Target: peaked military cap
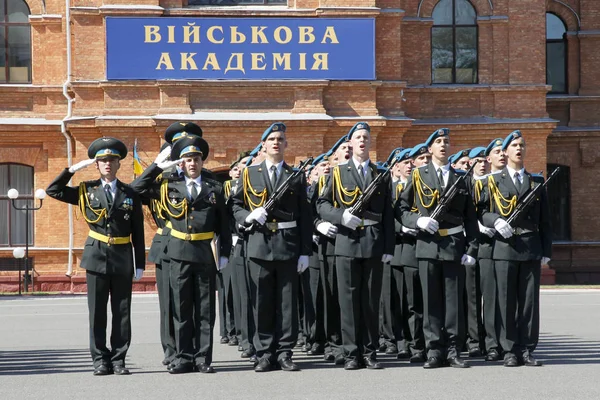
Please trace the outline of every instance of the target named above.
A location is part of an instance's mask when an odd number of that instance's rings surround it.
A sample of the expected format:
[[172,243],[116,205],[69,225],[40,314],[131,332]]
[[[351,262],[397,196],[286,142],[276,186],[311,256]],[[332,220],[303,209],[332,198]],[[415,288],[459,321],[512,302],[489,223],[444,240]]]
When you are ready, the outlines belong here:
[[442,137],[449,136],[451,131],[447,128],[440,128],[432,133],[426,141],[425,144],[429,148],[438,137]]
[[428,147],[424,142],[413,147],[409,154],[409,158],[414,158],[419,156],[425,153],[428,153]]
[[517,139],[522,137],[522,132],[521,134],[520,130],[516,130],[512,132],[504,139],[502,146],[502,150],[506,150],[507,148],[513,140]]
[[347,140],[350,141],[352,137],[353,134],[357,131],[361,130],[365,130],[369,132],[370,134],[370,127],[368,123],[366,122],[358,122],[351,128],[347,135]]
[[207,142],[202,138],[198,136],[190,136],[177,140],[173,146],[172,151],[171,158],[177,160],[185,156],[198,155],[198,154],[202,157],[202,161],[207,159],[209,152],[209,146]]
[[166,129],[164,137],[167,142],[171,144],[184,137],[192,135],[195,136],[202,137],[203,133],[201,128],[196,124],[192,122],[175,122]]
[[88,157],[91,159],[98,159],[110,157],[117,157],[120,159],[124,159],[128,153],[127,148],[123,142],[115,138],[109,137],[103,137],[97,139],[92,142],[88,148]]
[[464,157],[469,157],[469,152],[470,154],[471,149],[464,149],[456,153],[449,157],[448,161],[452,164],[456,163],[459,160]]
[[278,132],[286,132],[286,126],[285,124],[281,122],[276,122],[278,123],[273,123],[270,127],[266,129],[261,137],[261,141],[265,141],[271,133]]
[[235,161],[230,164],[230,169],[232,169],[244,158],[250,156],[251,151],[244,151],[239,153],[238,157]]
[[484,147],[478,146],[480,147],[475,147],[470,151],[468,156],[472,159],[475,158],[480,157],[484,157],[485,155],[486,148]]
[[496,138],[492,140],[486,148],[485,152],[485,156],[488,156],[494,148],[502,146],[503,142],[503,139],[501,138]]

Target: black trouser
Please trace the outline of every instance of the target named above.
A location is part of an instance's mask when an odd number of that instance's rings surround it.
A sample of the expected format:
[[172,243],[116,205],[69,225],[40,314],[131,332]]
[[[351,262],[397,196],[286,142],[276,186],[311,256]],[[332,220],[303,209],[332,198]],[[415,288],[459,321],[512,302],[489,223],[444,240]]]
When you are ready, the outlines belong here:
[[233,304],[232,281],[231,277],[232,273],[230,268],[226,268],[217,273],[217,285],[219,309],[220,336],[230,338],[236,336],[236,332],[234,315]]
[[383,264],[382,273],[382,283],[380,304],[379,313],[379,330],[380,336],[379,343],[388,346],[394,344],[400,338],[396,338],[395,333],[392,309],[392,298],[394,290],[394,285],[391,268],[390,264]]
[[267,359],[272,362],[291,357],[298,335],[298,308],[297,304],[298,288],[297,260],[275,261],[267,261],[248,257],[248,269],[251,282],[251,299],[253,306],[255,326],[254,344],[258,359]]
[[234,330],[233,334],[238,340],[239,344],[243,347],[242,328],[242,291],[241,285],[245,285],[245,280],[240,283],[240,274],[238,265],[240,257],[234,256],[233,249],[226,269],[230,269],[232,302],[233,310]]
[[535,260],[522,262],[501,260],[494,260],[494,266],[496,273],[499,307],[502,323],[504,327],[500,340],[502,347],[509,355],[526,356],[534,350],[537,345],[539,334],[539,290],[541,269],[540,260]]
[[485,335],[485,350],[488,351],[494,349],[501,351],[499,339],[501,334],[502,324],[500,317],[499,306],[498,301],[496,280],[493,260],[489,259],[479,259],[481,288],[483,303],[483,319]]
[[240,320],[239,327],[241,339],[241,344],[244,350],[254,354],[255,351],[253,342],[255,331],[254,313],[250,295],[251,294],[249,272],[248,273],[247,261],[244,255],[246,250],[246,242],[242,240],[242,244],[237,244],[242,247],[239,256],[234,258],[234,268],[238,283],[238,289],[240,301]]
[[411,338],[412,338],[407,318],[407,313],[408,307],[406,289],[404,281],[404,267],[390,265],[390,284],[391,288],[390,305],[393,333],[393,337],[397,340],[395,344],[399,351],[409,350]]
[[465,266],[465,309],[466,317],[467,347],[469,351],[478,348],[483,351],[485,334],[482,318],[482,296],[480,282],[480,268],[478,262],[474,265],[470,266]]
[[321,275],[319,267],[319,263],[317,255],[313,255],[311,258],[311,262],[316,264],[317,268],[312,267],[312,264],[308,269],[311,298],[311,306],[314,311],[314,320],[310,328],[309,341],[312,343],[316,343],[322,346],[325,344],[324,310],[323,293],[322,288]]
[[[131,311],[132,275],[112,275],[102,274],[86,270],[87,293],[89,316],[90,338],[90,350],[93,361],[94,368],[103,365],[124,366],[126,356],[131,340],[131,322],[130,317]],[[112,328],[110,337],[111,351],[106,347],[107,307],[109,296],[112,316]]]
[[173,295],[173,305],[175,325],[175,333],[177,352],[177,363],[194,363],[198,365],[202,363],[210,364],[212,360],[213,344],[213,330],[215,322],[215,285],[216,269],[214,264],[200,264],[177,260],[171,260],[171,271],[170,278]]
[[465,328],[463,299],[465,272],[464,266],[457,262],[426,259],[418,259],[419,271],[423,293],[423,303],[424,307],[423,322],[424,336],[429,357],[450,358],[459,356],[464,339],[464,332]]
[[379,331],[378,316],[381,292],[382,272],[382,263],[380,258],[373,258],[365,259],[336,256],[336,266],[341,316],[342,346],[347,360],[360,360],[364,357],[375,360],[378,346]]
[[159,318],[161,342],[164,354],[164,359],[169,362],[174,359],[176,352],[172,306],[172,293],[170,285],[170,261],[163,259],[160,264],[156,264],[155,275],[159,301],[159,308],[160,318]]
[[335,256],[325,256],[320,261],[321,278],[323,291],[324,325],[325,329],[325,335],[329,352],[336,356],[342,353],[341,342],[342,344],[341,333],[341,321],[338,290],[337,275],[335,265]]
[[404,330],[405,339],[412,355],[424,352],[425,346],[425,342],[423,334],[423,293],[418,268],[409,267],[403,266],[403,274],[405,294],[404,320],[408,327],[408,331]]
[[299,311],[298,309],[299,321],[299,332],[309,346],[314,338],[311,338],[311,331],[315,322],[315,310],[312,302],[311,281],[309,268],[302,273],[298,275],[299,283],[298,303]]

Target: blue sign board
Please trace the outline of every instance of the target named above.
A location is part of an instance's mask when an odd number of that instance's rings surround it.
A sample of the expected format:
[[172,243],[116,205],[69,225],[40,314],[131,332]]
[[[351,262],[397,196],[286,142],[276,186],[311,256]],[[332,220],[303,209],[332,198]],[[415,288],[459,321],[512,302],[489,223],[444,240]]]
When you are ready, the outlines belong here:
[[166,79],[248,79],[253,80],[286,79],[371,80],[375,79],[375,22],[373,18],[350,19],[303,18],[138,18],[106,17],[107,70],[107,80]]

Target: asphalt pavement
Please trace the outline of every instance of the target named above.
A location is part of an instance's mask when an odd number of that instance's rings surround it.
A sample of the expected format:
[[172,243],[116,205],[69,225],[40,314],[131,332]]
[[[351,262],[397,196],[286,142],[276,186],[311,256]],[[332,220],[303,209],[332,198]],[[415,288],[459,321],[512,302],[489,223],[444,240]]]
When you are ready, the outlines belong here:
[[132,310],[133,338],[127,360],[132,376],[93,376],[88,347],[88,324],[86,298],[82,296],[42,297],[0,297],[0,400],[25,399],[211,399],[428,399],[600,399],[600,290],[543,290],[541,298],[541,335],[536,357],[545,363],[543,367],[504,368],[501,363],[468,360],[472,368],[464,370],[448,368],[429,370],[383,355],[379,357],[386,369],[349,371],[298,351],[293,357],[303,371],[295,372],[275,371],[261,374],[255,373],[248,362],[240,358],[237,347],[218,344],[218,322],[215,338],[214,366],[217,372],[211,375],[196,373],[171,376],[161,364],[162,358],[158,326],[158,300],[156,295],[134,295]]

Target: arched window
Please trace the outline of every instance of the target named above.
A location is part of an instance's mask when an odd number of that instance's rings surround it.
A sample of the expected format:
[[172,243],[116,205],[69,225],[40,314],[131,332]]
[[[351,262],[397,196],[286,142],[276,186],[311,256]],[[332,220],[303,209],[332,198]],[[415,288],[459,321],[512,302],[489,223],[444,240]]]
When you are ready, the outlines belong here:
[[28,17],[30,13],[28,6],[24,0],[0,0],[0,83],[31,83],[31,32]]
[[547,84],[552,85],[551,93],[567,93],[567,56],[566,26],[562,20],[554,14],[550,13],[546,13],[546,66]]
[[[18,190],[20,199],[16,200],[16,206],[21,207],[26,205],[33,206],[33,194],[34,176],[32,167],[18,164],[0,164],[0,247],[13,247],[25,244],[25,233],[26,229],[25,224],[26,220],[25,211],[17,211],[12,205],[7,195],[9,189],[14,188]],[[29,245],[33,245],[33,218],[29,218]]]
[[468,0],[441,0],[435,7],[432,15],[434,22],[432,29],[432,83],[448,83],[471,84],[477,83],[478,75],[478,57],[477,53],[478,43],[478,32],[476,22],[476,11]]

